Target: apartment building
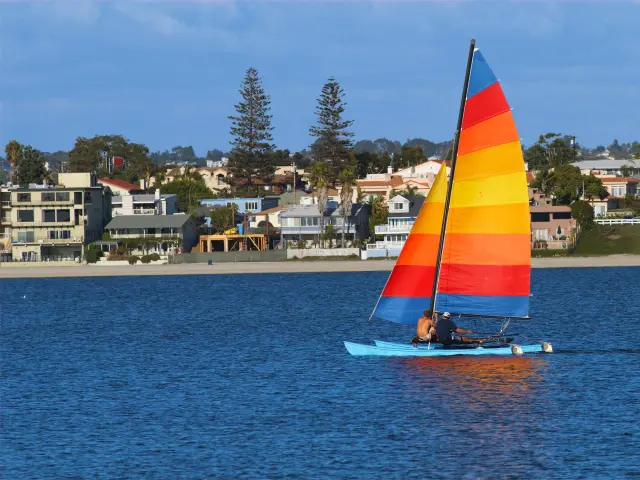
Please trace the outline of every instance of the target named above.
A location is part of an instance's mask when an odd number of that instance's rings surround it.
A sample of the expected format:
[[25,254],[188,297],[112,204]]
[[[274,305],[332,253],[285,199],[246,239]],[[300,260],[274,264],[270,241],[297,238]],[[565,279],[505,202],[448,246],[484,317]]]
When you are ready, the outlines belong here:
[[111,190],[98,183],[96,176],[90,173],[58,173],[58,185],[5,186],[0,189],[2,239],[1,250],[4,254],[0,259],[8,260],[10,251],[12,261],[41,261],[80,260],[84,254],[84,246],[101,238],[104,227],[111,217]]

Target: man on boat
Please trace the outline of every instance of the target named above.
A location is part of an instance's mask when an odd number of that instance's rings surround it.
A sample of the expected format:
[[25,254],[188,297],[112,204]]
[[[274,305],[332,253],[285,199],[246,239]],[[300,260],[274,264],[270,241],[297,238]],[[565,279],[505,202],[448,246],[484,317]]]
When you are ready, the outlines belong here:
[[[416,347],[418,343],[424,343],[435,342],[437,341],[436,326],[437,316],[434,316],[430,310],[425,310],[422,317],[418,319],[417,328],[417,335],[412,340],[413,346]],[[433,321],[435,317],[436,321]]]
[[450,314],[446,311],[440,320],[436,323],[435,328],[438,340],[438,341],[444,345],[464,344],[483,343],[483,340],[474,338],[464,337],[458,334],[472,334],[472,331],[460,328],[450,319]]

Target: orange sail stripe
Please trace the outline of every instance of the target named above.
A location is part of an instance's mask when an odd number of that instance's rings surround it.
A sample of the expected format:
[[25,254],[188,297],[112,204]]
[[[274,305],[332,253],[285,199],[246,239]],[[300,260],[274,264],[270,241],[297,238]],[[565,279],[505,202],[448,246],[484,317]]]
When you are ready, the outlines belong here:
[[509,106],[499,83],[497,82],[467,100],[464,112],[462,127],[463,130],[492,117],[510,110]]
[[512,113],[508,111],[479,123],[465,130],[462,130],[460,134],[458,153],[459,156],[479,150],[492,147],[506,143],[518,141],[519,137],[517,132]]
[[396,265],[414,265],[435,266],[440,237],[440,234],[421,234],[412,233],[407,239],[397,261]]
[[478,150],[474,152],[459,156],[456,161],[455,178],[456,182],[471,180],[493,176],[519,172],[523,172],[522,159],[518,157],[521,153],[521,145],[519,141],[512,142],[489,148]]
[[530,259],[530,235],[525,233],[519,234],[450,234],[444,248],[442,259],[443,263],[454,264],[483,265],[529,265]]
[[452,208],[449,211],[447,226],[447,234],[461,233],[472,234],[484,233],[485,234],[530,234],[530,216],[528,203],[513,203],[515,204],[494,205],[474,207]]

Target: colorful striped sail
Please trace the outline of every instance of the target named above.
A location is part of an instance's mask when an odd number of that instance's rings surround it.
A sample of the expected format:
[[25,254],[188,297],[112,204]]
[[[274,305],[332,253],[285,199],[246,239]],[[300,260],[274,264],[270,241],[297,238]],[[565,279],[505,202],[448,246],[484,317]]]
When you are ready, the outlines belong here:
[[498,81],[481,53],[475,48],[473,55],[452,186],[436,299],[436,310],[462,314],[508,317],[528,317],[530,287],[530,220],[527,183],[521,146],[512,113]]
[[444,162],[439,172],[411,230],[374,311],[372,316],[399,323],[408,324],[415,324],[419,318],[423,315],[423,311],[429,308],[430,303],[443,218],[444,207],[447,190],[446,166]]

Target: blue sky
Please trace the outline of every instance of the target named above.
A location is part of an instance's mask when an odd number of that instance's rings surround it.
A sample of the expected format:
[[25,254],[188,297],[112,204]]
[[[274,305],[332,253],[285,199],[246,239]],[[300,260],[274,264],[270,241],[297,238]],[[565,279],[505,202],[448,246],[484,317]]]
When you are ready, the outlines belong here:
[[469,41],[473,37],[503,85],[525,145],[533,143],[541,132],[554,131],[576,135],[580,143],[591,146],[619,141],[640,140],[640,1],[575,2],[459,1],[246,1],[119,2],[89,1],[5,2],[0,5],[0,144],[14,139],[45,151],[72,148],[76,136],[118,133],[158,151],[177,145],[192,145],[200,155],[213,148],[228,149],[229,121],[244,72],[250,65],[258,69],[272,98],[274,139],[279,148],[302,149],[312,141],[307,130],[314,121],[315,101],[325,80],[333,74],[346,91],[347,117],[354,120],[356,139],[384,137],[400,140],[418,136],[439,142],[453,137]]

